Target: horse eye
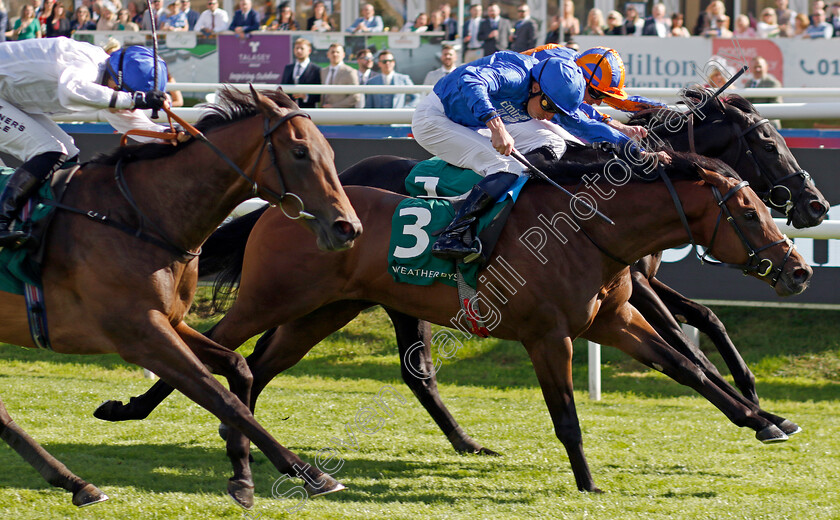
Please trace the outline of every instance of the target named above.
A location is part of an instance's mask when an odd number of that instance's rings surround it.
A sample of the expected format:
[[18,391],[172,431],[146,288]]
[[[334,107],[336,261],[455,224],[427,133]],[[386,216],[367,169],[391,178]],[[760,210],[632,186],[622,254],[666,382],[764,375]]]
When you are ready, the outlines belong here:
[[306,158],[307,154],[307,150],[304,148],[294,148],[292,151],[293,156],[297,159],[302,159]]
[[771,143],[768,143],[764,145],[765,150],[769,152],[773,152],[776,151],[776,147],[775,145]]
[[748,221],[756,221],[758,220],[758,216],[757,212],[753,210],[748,210],[750,211],[746,211],[743,215],[744,219]]

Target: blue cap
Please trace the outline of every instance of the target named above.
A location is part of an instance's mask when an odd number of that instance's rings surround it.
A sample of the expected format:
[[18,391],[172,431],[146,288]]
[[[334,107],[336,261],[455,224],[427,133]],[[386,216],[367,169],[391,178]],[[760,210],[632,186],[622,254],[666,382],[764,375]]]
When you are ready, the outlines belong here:
[[583,101],[586,82],[578,65],[572,60],[561,58],[549,58],[538,63],[531,70],[531,78],[538,83],[542,91],[560,110],[569,115],[575,112]]
[[117,85],[119,90],[130,92],[140,91],[145,92],[157,89],[163,91],[166,85],[167,77],[167,68],[165,62],[158,57],[158,86],[154,86],[154,58],[152,50],[146,47],[135,45],[120,49],[111,54],[106,64],[106,70]]

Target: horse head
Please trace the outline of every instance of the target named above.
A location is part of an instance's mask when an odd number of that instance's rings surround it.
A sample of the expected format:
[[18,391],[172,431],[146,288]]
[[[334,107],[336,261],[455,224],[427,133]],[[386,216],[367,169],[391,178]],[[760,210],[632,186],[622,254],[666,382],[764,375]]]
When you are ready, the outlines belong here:
[[255,188],[262,197],[278,205],[289,218],[300,219],[316,235],[319,248],[326,250],[341,250],[351,247],[355,238],[361,234],[362,226],[338,179],[334,161],[334,152],[326,139],[307,115],[281,90],[265,93],[258,92],[251,87],[251,97],[263,116],[265,141],[260,153],[259,162],[254,169]]
[[795,250],[791,241],[780,232],[763,200],[749,187],[748,183],[733,175],[726,175],[728,168],[721,164],[716,168],[712,165],[695,163],[694,166],[704,184],[709,186],[714,196],[714,205],[704,213],[702,220],[702,242],[709,244],[708,252],[725,265],[742,269],[744,273],[758,278],[770,284],[779,296],[787,296],[800,293],[806,289],[813,272],[811,268]]
[[828,202],[816,187],[810,175],[800,166],[777,129],[758,113],[753,105],[741,96],[731,95],[723,99],[713,97],[706,91],[688,89],[685,93],[686,97],[696,115],[693,119],[697,132],[696,144],[698,153],[717,157],[733,167],[743,179],[747,180],[767,205],[783,213],[794,227],[800,228],[816,226],[825,219],[830,206]]

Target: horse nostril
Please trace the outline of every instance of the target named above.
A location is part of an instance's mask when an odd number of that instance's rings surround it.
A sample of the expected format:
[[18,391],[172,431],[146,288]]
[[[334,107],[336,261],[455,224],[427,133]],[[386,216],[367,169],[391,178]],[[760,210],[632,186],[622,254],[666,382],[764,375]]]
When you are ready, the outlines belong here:
[[333,226],[337,234],[346,240],[350,240],[354,239],[359,236],[360,232],[351,222],[340,220],[335,222]]
[[815,200],[809,203],[809,208],[811,211],[813,216],[817,218],[824,216],[828,212],[830,208],[825,204],[819,201]]
[[800,267],[795,269],[792,274],[792,278],[795,283],[799,284],[803,284],[809,280],[811,273],[808,269]]

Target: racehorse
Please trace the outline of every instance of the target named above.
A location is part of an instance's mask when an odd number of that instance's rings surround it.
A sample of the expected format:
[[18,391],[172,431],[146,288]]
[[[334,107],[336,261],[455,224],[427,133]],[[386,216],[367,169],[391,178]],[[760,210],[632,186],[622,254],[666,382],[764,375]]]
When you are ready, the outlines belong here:
[[[559,193],[537,182],[525,186],[489,262],[503,262],[520,282],[496,299],[494,337],[521,341],[530,355],[558,436],[567,451],[579,490],[597,491],[583,453],[581,434],[573,399],[571,375],[572,339],[582,337],[620,348],[638,360],[697,390],[737,425],[753,428],[759,441],[772,442],[788,438],[778,426],[790,421],[770,414],[720,388],[687,358],[666,344],[629,303],[628,263],[653,252],[683,243],[691,236],[709,248],[716,259],[741,265],[749,273],[773,285],[780,296],[804,291],[812,272],[777,229],[761,199],[720,162],[699,156],[675,154],[673,164],[661,168],[669,175],[683,179],[674,183],[690,231],[682,226],[678,209],[660,210],[674,205],[666,182],[628,182],[611,199],[599,201],[598,208],[617,222],[615,227],[590,220],[580,223],[581,233],[555,229],[564,239],[550,240],[540,252],[549,262],[546,266],[519,241],[539,222],[538,215],[558,215]],[[277,326],[272,336],[262,338],[248,361],[254,376],[252,407],[260,391],[275,375],[296,363],[319,341],[374,304],[449,327],[459,312],[456,289],[445,285],[419,286],[395,283],[389,276],[386,263],[392,215],[402,196],[374,189],[350,186],[346,190],[367,230],[353,250],[327,256],[303,244],[292,252],[283,244],[300,244],[300,233],[278,219],[278,212],[269,209],[258,219],[248,215],[220,229],[235,227],[241,239],[215,251],[233,260],[228,272],[242,275],[237,298],[228,313],[208,334],[222,345],[235,348],[260,331]],[[602,163],[566,167],[566,174],[577,181],[582,174],[602,171]],[[776,266],[774,275],[742,265],[752,256],[753,265]],[[499,293],[489,282],[480,284],[479,293]],[[448,339],[450,353],[460,340],[452,333]],[[430,375],[431,365],[412,368]],[[721,224],[720,212],[727,212],[729,224]],[[241,236],[249,236],[243,255]]]
[[[705,155],[717,156],[732,166],[760,192],[765,202],[780,209],[797,228],[816,225],[825,218],[829,205],[806,172],[801,169],[779,133],[742,97],[735,95],[722,99],[710,96],[707,91],[692,89],[685,91],[686,103],[691,106],[690,118],[670,110],[657,109],[637,114],[630,123],[646,123],[659,138],[675,149],[695,149]],[[717,318],[708,308],[689,300],[654,278],[661,253],[644,257],[629,270],[632,282],[631,302],[667,343],[689,358],[724,389],[735,394],[703,352],[685,336],[673,314],[678,314],[712,338],[730,370],[736,385],[749,400],[758,405],[754,378]],[[402,366],[402,377],[458,452],[491,454],[495,452],[479,444],[462,429],[446,407],[438,393],[431,355],[431,333],[429,325],[407,315],[385,307],[394,325]],[[360,162],[340,175],[343,184],[373,186],[405,194],[405,177],[417,161],[389,156],[378,156]],[[107,420],[144,419],[172,390],[160,381],[148,392],[124,405],[117,401],[109,401],[97,410],[96,417]],[[245,241],[246,233],[260,213],[251,216],[225,228],[209,240],[200,264],[202,277],[219,271],[215,260],[219,255],[213,248],[229,248],[234,240]],[[608,160],[609,156],[594,148],[570,146],[561,162],[535,154],[528,157],[543,169],[561,175],[571,162],[580,163]],[[428,367],[427,377],[420,377],[408,367]],[[787,434],[795,433],[799,428],[787,422],[782,429]],[[260,341],[270,341],[270,333]],[[423,348],[412,348],[422,342]]]
[[[175,145],[151,144],[128,147],[83,165],[69,185],[46,238],[42,275],[52,350],[68,354],[117,353],[125,360],[149,369],[231,427],[233,434],[226,447],[235,471],[228,485],[229,493],[246,507],[252,502],[253,486],[247,451],[250,439],[262,449],[279,471],[295,476],[292,466],[303,462],[259,425],[248,408],[251,378],[243,358],[211,341],[187,326],[183,320],[195,293],[199,247],[238,204],[256,194],[305,224],[323,249],[338,251],[350,247],[361,232],[361,224],[337,179],[331,147],[309,118],[282,92],[262,94],[252,90],[249,95],[227,90],[197,126],[199,138]],[[72,492],[74,505],[82,506],[108,499],[99,489],[75,475],[34,441],[12,419],[0,401],[0,436],[52,484]],[[0,340],[25,347],[35,347],[29,332],[24,296],[3,292],[0,301]],[[337,485],[331,478],[313,470],[304,477],[325,482],[320,491],[329,491]],[[204,365],[229,379],[231,391],[224,388]]]

